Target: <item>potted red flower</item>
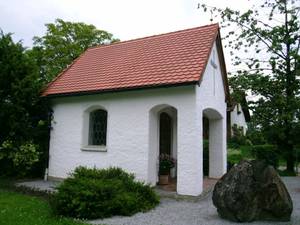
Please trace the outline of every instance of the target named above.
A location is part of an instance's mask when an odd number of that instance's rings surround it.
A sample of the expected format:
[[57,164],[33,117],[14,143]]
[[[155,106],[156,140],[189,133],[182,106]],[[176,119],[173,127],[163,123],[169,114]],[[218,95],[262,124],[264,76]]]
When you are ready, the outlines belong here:
[[171,155],[165,154],[161,154],[159,158],[159,184],[164,185],[169,183],[170,171],[170,169],[174,167],[175,165],[175,159],[170,156]]

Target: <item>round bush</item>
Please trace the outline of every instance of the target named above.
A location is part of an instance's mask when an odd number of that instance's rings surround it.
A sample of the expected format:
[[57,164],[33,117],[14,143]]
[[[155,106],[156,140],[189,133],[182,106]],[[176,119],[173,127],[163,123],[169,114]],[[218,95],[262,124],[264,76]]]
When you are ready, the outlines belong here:
[[91,169],[84,167],[78,167],[71,176],[63,181],[57,188],[57,192],[51,197],[50,204],[54,212],[59,215],[77,218],[92,219],[109,217],[115,215],[123,215],[128,216],[141,211],[146,211],[155,207],[159,202],[159,198],[149,185],[134,180],[134,176],[125,172],[121,168],[97,169],[95,168]]

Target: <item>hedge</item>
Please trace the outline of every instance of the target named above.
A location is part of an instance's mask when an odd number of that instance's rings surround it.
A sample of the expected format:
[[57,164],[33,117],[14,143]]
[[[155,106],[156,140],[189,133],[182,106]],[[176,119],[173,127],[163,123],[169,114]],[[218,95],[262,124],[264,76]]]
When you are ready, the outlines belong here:
[[253,157],[254,157],[259,160],[264,160],[267,164],[271,165],[275,168],[279,167],[278,166],[279,161],[279,157],[277,151],[277,147],[274,145],[253,145],[251,149]]

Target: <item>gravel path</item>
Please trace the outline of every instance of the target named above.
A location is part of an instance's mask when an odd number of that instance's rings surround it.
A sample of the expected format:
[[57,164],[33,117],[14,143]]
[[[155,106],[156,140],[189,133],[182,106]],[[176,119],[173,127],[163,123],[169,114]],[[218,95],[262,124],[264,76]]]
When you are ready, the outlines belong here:
[[54,188],[61,182],[57,181],[49,181],[39,180],[35,180],[33,181],[29,181],[17,183],[16,186],[22,187],[23,186],[37,191],[54,192],[55,190]]
[[[153,210],[146,213],[139,213],[129,217],[114,217],[102,220],[98,220],[88,221],[92,224],[122,225],[220,225],[239,224],[224,220],[218,217],[216,209],[212,204],[211,195],[210,193],[205,199],[194,201],[174,200],[176,199],[165,198],[161,199],[160,205]],[[261,222],[243,223],[243,225],[272,225],[276,224],[285,225],[300,225],[300,177],[284,177],[283,179],[289,191],[293,201],[294,208],[291,222]]]

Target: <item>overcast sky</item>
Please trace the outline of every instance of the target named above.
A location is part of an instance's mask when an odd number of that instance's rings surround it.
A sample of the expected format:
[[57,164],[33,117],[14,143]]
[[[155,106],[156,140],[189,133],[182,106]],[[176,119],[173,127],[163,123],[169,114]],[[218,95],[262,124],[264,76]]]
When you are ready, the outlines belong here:
[[122,40],[126,40],[151,35],[162,33],[209,24],[210,16],[197,9],[197,3],[206,3],[213,6],[225,7],[227,6],[237,9],[245,10],[252,5],[253,0],[206,0],[204,1],[198,0],[99,0],[0,0],[0,28],[6,33],[10,32],[14,33],[14,40],[23,40],[24,45],[30,47],[32,44],[32,36],[42,36],[45,32],[45,23],[52,23],[57,17],[67,21],[82,22],[95,25],[98,29],[103,29],[111,33],[116,37]]
[[[263,0],[105,0],[9,0],[0,0],[0,28],[6,33],[13,33],[13,37],[15,41],[22,40],[24,45],[28,47],[32,47],[32,38],[35,36],[43,36],[46,31],[44,24],[54,22],[56,18],[60,18],[66,21],[78,22],[82,22],[95,25],[98,29],[106,30],[122,41],[152,35],[163,33],[210,24],[210,13],[205,13],[201,10],[197,9],[198,3],[224,8],[228,7],[239,10],[244,11],[250,8],[256,2],[260,2]],[[231,71],[230,56],[228,50],[225,48],[225,57],[228,71]]]

